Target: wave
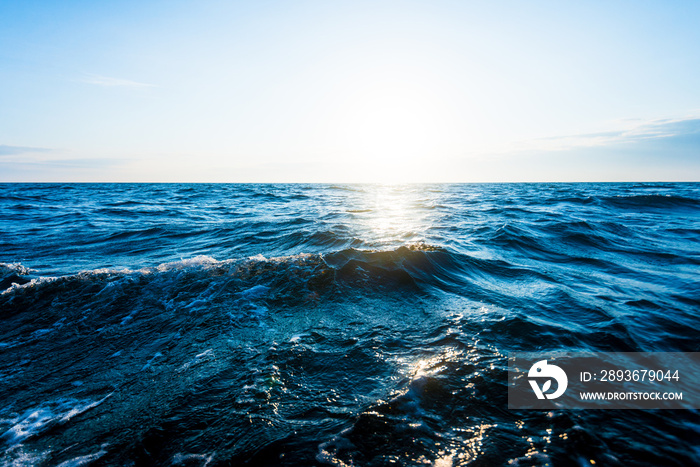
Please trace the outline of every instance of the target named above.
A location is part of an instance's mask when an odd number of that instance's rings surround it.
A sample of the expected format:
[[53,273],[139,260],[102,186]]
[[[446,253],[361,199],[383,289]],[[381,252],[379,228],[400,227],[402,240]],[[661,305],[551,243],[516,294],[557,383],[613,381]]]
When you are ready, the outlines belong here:
[[19,263],[0,263],[0,291],[1,291],[13,286],[13,284],[21,285],[30,282],[31,278],[27,277],[32,275],[34,271],[25,267]]
[[[161,264],[157,266],[134,269],[125,268],[117,269],[101,268],[59,277],[34,277],[34,271],[18,263],[0,263],[0,277],[4,285],[2,295],[7,296],[13,295],[13,301],[29,294],[45,293],[52,288],[59,289],[63,292],[87,288],[91,290],[100,285],[113,287],[115,283],[138,280],[141,284],[179,282],[186,273],[191,285],[201,283],[226,285],[230,280],[276,284],[285,290],[293,286],[311,291],[315,287],[327,282],[335,284],[350,283],[357,285],[367,282],[373,285],[390,282],[395,278],[399,282],[416,284],[409,270],[421,269],[425,253],[445,251],[441,248],[423,244],[414,244],[388,251],[372,251],[349,249],[327,254],[302,254],[290,256],[266,258],[260,255],[244,259],[217,260],[208,256],[198,256],[188,259]],[[320,243],[326,244],[328,240],[322,232],[318,233]]]
[[700,208],[700,199],[668,194],[649,194],[645,195],[624,195],[601,197],[602,202],[619,209],[652,209],[675,208],[690,208],[695,209]]
[[567,465],[587,458],[603,464],[663,463],[688,466],[697,458],[696,450],[681,447],[698,433],[696,414],[627,413],[611,418],[593,413],[506,411],[506,353],[517,350],[568,351],[698,351],[697,186],[684,185],[574,184],[494,185],[396,187],[308,185],[136,185],[42,186],[4,187],[0,216],[5,216],[0,287],[0,464],[79,465],[155,465],[480,464],[489,465],[545,463]]
[[[520,418],[501,409],[506,405],[504,350],[539,348],[590,350],[649,350],[649,331],[639,330],[653,322],[653,335],[666,345],[693,346],[693,320],[679,313],[673,321],[662,321],[669,308],[654,298],[630,302],[624,295],[609,297],[610,306],[603,309],[588,295],[575,292],[571,281],[558,288],[559,275],[499,258],[482,258],[427,243],[414,243],[387,250],[346,249],[324,253],[219,260],[204,255],[142,268],[99,268],[57,277],[42,276],[20,264],[0,264],[2,275],[23,279],[0,293],[0,315],[4,329],[0,342],[4,358],[0,368],[0,424],[7,449],[0,458],[9,463],[19,452],[40,463],[55,465],[95,460],[107,465],[217,462],[275,464],[294,450],[296,464],[445,463],[477,458],[486,463],[525,462],[532,445],[521,438]],[[582,422],[564,413],[531,415],[526,420],[557,436],[586,437],[604,452],[613,451],[591,421],[583,432],[574,426]],[[547,444],[542,437],[537,447],[543,460],[566,460],[570,454],[588,455],[584,444]],[[625,319],[617,313],[634,308],[644,310],[645,320]],[[686,461],[687,453],[670,452],[662,446],[652,454]],[[223,441],[213,444],[191,436],[201,432]],[[501,441],[489,444],[489,435]]]

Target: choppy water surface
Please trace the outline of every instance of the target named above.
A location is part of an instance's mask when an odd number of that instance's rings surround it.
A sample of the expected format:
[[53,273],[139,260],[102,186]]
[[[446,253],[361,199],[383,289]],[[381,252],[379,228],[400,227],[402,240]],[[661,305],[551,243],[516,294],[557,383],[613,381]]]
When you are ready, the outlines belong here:
[[7,465],[440,465],[696,465],[700,463],[700,414],[696,411],[511,411],[507,409],[506,354],[512,351],[700,351],[700,184],[509,184],[396,186],[133,184],[62,185],[0,184],[0,463]]

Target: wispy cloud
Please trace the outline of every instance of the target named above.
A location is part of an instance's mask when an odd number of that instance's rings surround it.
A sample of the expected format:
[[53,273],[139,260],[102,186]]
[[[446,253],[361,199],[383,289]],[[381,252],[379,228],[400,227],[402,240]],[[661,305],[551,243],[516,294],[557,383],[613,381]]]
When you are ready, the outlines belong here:
[[70,159],[57,159],[44,162],[45,165],[67,168],[110,168],[121,165],[128,161],[128,159],[116,158],[97,158],[93,159],[87,158],[72,158]]
[[26,154],[51,152],[53,150],[48,148],[32,147],[18,146],[4,145],[0,145],[0,156],[9,156]]
[[612,125],[618,127],[607,131],[592,133],[586,133],[534,139],[517,143],[515,151],[564,151],[579,148],[607,146],[629,143],[694,134],[700,134],[700,117],[695,116],[679,119],[660,119],[648,121],[630,120],[618,122]]
[[93,74],[86,74],[80,81],[84,83],[107,87],[127,87],[136,88],[155,87],[155,85],[136,81]]
[[38,160],[24,158],[15,160],[0,157],[0,182],[25,182],[29,181],[42,182],[52,182],[75,181],[79,182],[100,181],[110,181],[119,180],[122,168],[129,160],[116,158],[96,159],[81,158],[63,159]]

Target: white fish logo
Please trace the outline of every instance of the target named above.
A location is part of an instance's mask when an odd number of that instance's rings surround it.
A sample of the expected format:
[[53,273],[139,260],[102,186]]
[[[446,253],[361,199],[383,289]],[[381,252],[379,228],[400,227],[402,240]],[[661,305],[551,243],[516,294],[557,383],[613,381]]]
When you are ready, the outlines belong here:
[[[535,363],[529,370],[528,377],[533,378],[551,378],[543,383],[541,388],[535,380],[530,379],[529,382],[538,399],[555,399],[561,396],[566,390],[568,383],[568,379],[566,373],[558,366],[547,363],[547,360],[542,360]],[[555,392],[551,393],[546,392],[551,388],[552,379],[557,380],[557,388]]]

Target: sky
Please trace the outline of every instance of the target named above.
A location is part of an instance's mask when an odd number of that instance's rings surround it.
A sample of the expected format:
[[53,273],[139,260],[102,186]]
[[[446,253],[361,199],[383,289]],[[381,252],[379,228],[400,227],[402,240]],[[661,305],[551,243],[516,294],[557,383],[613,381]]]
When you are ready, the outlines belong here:
[[78,1],[0,0],[0,182],[361,182],[700,181],[700,1],[600,1],[299,1]]

